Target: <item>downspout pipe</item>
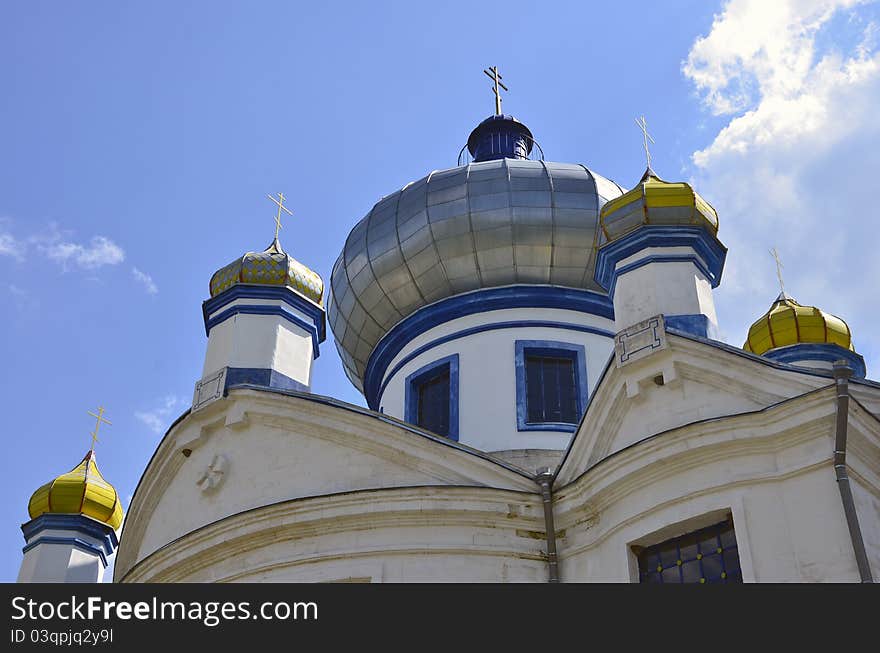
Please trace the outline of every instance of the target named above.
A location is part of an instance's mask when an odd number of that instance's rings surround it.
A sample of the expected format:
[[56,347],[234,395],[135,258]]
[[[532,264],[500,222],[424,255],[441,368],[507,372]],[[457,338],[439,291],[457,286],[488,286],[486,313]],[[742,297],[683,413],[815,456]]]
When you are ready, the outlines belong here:
[[862,583],[873,583],[873,580],[855,505],[847,471],[846,454],[849,398],[848,380],[854,371],[842,360],[834,363],[833,372],[836,388],[836,429],[834,455],[834,468],[850,536],[860,577]]
[[537,470],[535,479],[540,488],[544,511],[547,546],[548,570],[548,583],[559,583],[558,559],[556,545],[556,534],[553,511],[552,487],[554,476],[548,467]]

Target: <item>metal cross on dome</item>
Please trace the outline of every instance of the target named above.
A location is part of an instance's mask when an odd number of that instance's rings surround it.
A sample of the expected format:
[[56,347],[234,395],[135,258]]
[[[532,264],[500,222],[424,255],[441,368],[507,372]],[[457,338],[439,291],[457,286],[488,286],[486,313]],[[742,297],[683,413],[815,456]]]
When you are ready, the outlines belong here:
[[510,90],[500,81],[502,77],[498,71],[497,66],[494,66],[488,69],[484,69],[484,73],[494,81],[494,86],[493,90],[495,97],[495,101],[496,107],[495,111],[496,115],[502,115],[501,107],[502,101],[501,95],[499,87],[506,91]]
[[281,222],[281,213],[283,209],[287,214],[293,216],[292,212],[288,209],[283,204],[285,198],[282,192],[278,192],[278,199],[270,195],[266,196],[278,206],[278,212],[274,222],[276,223],[275,230],[275,240],[277,240],[279,231],[282,227]]
[[773,257],[776,263],[777,272],[777,276],[779,281],[781,291],[784,296],[785,293],[782,272],[783,265],[782,263],[775,247],[769,251]]
[[98,433],[101,423],[112,425],[111,422],[103,417],[105,408],[99,405],[97,414],[96,414],[88,410],[88,414],[96,418],[96,425],[95,430],[91,433],[92,441],[90,451],[94,451],[95,444],[98,440]]
[[644,116],[641,117],[634,120],[643,133],[644,146],[648,170],[652,170],[651,163],[651,157],[648,142],[655,143],[654,138],[647,132],[646,120]]

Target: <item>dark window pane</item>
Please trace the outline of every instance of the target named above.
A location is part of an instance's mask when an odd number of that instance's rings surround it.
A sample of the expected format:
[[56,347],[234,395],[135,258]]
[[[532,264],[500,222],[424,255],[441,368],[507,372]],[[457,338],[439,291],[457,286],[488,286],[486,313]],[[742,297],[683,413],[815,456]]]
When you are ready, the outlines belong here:
[[555,359],[544,359],[542,363],[544,371],[544,383],[543,394],[544,392],[545,417],[546,421],[556,422],[560,421],[559,388],[559,372]]
[[682,579],[682,583],[698,583],[702,575],[700,561],[696,560],[684,563],[681,567]]
[[728,575],[739,570],[740,566],[737,549],[735,548],[724,550],[723,557],[724,568]]
[[444,370],[435,376],[421,383],[418,388],[418,425],[441,435],[448,436],[449,432],[450,377],[448,365]]
[[717,554],[711,554],[713,555],[704,556],[701,561],[703,566],[703,575],[709,580],[715,579],[719,578],[723,570],[720,556]]
[[[737,550],[734,544],[735,540],[732,522],[726,521],[640,550],[638,556],[641,582],[656,582],[652,575],[658,575],[663,583],[718,583],[743,582]],[[729,543],[727,548],[721,546],[721,542]]]
[[569,358],[561,368],[560,383],[561,421],[573,423],[577,422],[580,417],[578,413],[577,388],[575,369],[575,361]]
[[698,553],[697,544],[692,538],[683,538],[683,540],[679,543],[681,560],[686,561],[696,559]]
[[733,528],[723,531],[720,535],[721,546],[725,549],[737,546]]
[[699,545],[700,551],[704,556],[709,554],[718,553],[719,546],[717,534],[713,533],[706,533],[701,538]]
[[543,379],[543,368],[541,364],[541,359],[531,357],[526,359],[526,386],[527,418],[527,422],[545,422],[544,411],[543,390],[544,386]]
[[680,572],[679,567],[674,565],[673,567],[663,570],[662,575],[661,573],[663,583],[681,583]]
[[658,555],[654,554],[649,555],[644,555],[640,556],[640,567],[642,568],[647,572],[654,572],[659,573],[662,569],[662,564]]
[[667,546],[660,550],[661,563],[664,568],[674,566],[678,558],[678,554],[677,549],[674,544],[671,547]]
[[577,385],[575,375],[575,360],[571,358],[529,355],[525,358],[526,409],[527,421],[532,423],[555,422],[576,423],[579,417],[577,402]]

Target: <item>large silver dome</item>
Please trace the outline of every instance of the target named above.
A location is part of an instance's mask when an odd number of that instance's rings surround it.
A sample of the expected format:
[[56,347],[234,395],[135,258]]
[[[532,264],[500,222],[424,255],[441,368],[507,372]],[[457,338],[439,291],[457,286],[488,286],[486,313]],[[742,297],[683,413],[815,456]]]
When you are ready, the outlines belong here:
[[626,192],[620,186],[580,165],[505,158],[470,164],[430,174],[381,199],[352,230],[332,272],[328,318],[349,379],[362,391],[366,365],[375,345],[394,325],[420,308],[447,297],[476,289],[514,284],[551,284],[604,292],[594,281],[598,212],[605,202]]

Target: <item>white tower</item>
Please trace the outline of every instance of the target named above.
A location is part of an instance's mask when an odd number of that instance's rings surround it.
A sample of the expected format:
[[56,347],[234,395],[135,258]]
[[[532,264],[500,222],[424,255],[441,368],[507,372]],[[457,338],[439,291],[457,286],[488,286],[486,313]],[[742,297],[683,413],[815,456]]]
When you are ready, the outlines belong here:
[[118,544],[116,531],[122,523],[123,513],[117,492],[101,475],[96,464],[94,451],[90,450],[77,467],[42,486],[31,497],[28,508],[32,519],[21,526],[26,541],[18,582],[60,582],[101,583],[105,569]]
[[717,322],[712,291],[720,282],[727,250],[717,238],[718,220],[715,210],[686,183],[672,183],[661,180],[649,168],[635,188],[604,205],[600,213],[600,235],[595,277],[613,300],[616,331],[620,331],[662,313],[668,327],[703,337],[717,338]]
[[227,388],[234,385],[251,385],[309,392],[312,362],[319,356],[319,344],[325,339],[325,312],[322,305],[323,283],[319,275],[296,260],[283,250],[278,239],[281,210],[288,211],[283,205],[284,196],[279,194],[280,201],[270,197],[278,206],[275,239],[263,252],[249,252],[217,271],[210,281],[211,298],[203,303],[203,314],[208,343],[202,377],[196,385],[193,402],[194,411],[223,396]]

